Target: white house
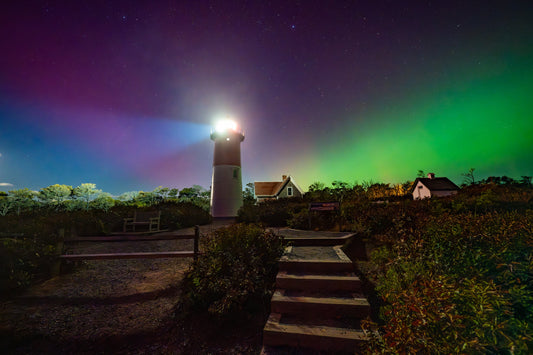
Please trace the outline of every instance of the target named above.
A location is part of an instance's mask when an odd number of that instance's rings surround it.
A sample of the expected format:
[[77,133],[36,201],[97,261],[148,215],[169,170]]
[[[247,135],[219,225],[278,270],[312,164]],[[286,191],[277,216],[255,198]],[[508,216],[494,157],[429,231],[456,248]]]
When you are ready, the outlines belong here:
[[448,196],[456,194],[459,189],[459,187],[446,177],[438,177],[436,178],[434,173],[428,173],[428,178],[417,178],[414,182],[411,191],[414,200],[429,198],[434,197],[439,197]]
[[303,192],[291,176],[283,175],[282,177],[282,181],[272,182],[254,182],[255,195],[258,203],[259,202],[266,200],[283,198],[290,197],[299,197],[303,196]]

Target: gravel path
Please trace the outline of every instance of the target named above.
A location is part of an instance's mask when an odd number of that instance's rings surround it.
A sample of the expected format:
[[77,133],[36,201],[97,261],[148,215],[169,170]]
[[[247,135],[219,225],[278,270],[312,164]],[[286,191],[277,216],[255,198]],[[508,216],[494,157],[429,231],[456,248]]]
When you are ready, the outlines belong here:
[[[158,259],[98,260],[86,261],[77,266],[74,272],[59,276],[32,287],[19,297],[0,303],[0,347],[16,354],[67,353],[173,353],[167,348],[168,340],[164,336],[172,310],[179,298],[178,286],[192,259],[188,258]],[[91,243],[78,243],[70,253],[88,253],[154,251],[189,251],[193,249],[193,240],[165,240],[159,241]],[[204,235],[221,226],[224,222],[213,225],[202,226],[200,234]],[[180,230],[179,234],[192,234],[192,229]]]

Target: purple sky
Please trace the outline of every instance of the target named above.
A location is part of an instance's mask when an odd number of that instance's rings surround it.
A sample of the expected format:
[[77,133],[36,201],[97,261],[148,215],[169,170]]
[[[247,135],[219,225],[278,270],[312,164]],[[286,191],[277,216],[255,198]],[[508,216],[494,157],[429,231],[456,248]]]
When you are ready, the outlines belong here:
[[[289,173],[305,188],[314,181],[375,181],[398,182],[415,179],[417,170],[435,171],[438,176],[448,176],[460,184],[460,174],[475,166],[481,177],[492,175],[532,175],[533,122],[531,100],[514,93],[532,89],[533,6],[531,1],[70,1],[11,1],[2,5],[0,16],[0,189],[40,188],[57,183],[76,186],[85,182],[96,183],[99,188],[114,194],[132,190],[151,190],[160,185],[181,188],[197,184],[209,188],[213,146],[208,133],[217,117],[233,116],[245,130],[246,138],[242,145],[243,182],[276,180]],[[470,144],[480,149],[466,157],[460,153],[461,146],[471,151]],[[461,127],[470,129],[473,141],[465,143]],[[487,122],[484,132],[478,132],[474,122]],[[510,112],[509,117],[490,115],[495,112]],[[413,160],[416,151],[426,152],[432,152]],[[488,111],[486,103],[499,104]],[[412,124],[418,134],[408,133]]]

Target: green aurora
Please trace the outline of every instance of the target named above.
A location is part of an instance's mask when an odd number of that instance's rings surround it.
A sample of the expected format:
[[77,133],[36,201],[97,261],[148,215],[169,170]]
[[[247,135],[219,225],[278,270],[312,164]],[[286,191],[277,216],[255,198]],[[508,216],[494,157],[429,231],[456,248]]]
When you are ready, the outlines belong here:
[[418,169],[435,173],[439,176],[447,176],[460,185],[462,181],[461,174],[474,167],[477,178],[506,175],[516,178],[533,173],[533,71],[527,61],[513,62],[506,61],[491,65],[475,72],[458,71],[448,78],[447,85],[429,85],[415,94],[406,93],[402,99],[388,105],[373,104],[375,108],[362,119],[352,118],[353,124],[327,137],[336,136],[335,141],[321,141],[322,149],[316,149],[313,170],[319,172],[321,179],[312,179],[313,174],[300,162],[294,163],[298,167],[295,175],[304,189],[316,180],[328,183],[335,180],[354,182],[368,181],[397,183],[415,179]]

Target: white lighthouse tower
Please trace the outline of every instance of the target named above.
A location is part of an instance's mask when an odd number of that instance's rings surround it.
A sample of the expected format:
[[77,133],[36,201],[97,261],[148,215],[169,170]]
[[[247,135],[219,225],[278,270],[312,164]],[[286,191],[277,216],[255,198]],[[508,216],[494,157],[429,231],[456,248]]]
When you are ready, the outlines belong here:
[[244,135],[235,122],[229,120],[225,120],[218,123],[215,129],[211,134],[210,138],[214,141],[214,149],[213,170],[211,190],[211,213],[214,218],[224,218],[237,216],[237,211],[243,205],[242,190],[241,163],[240,144],[244,139]]

